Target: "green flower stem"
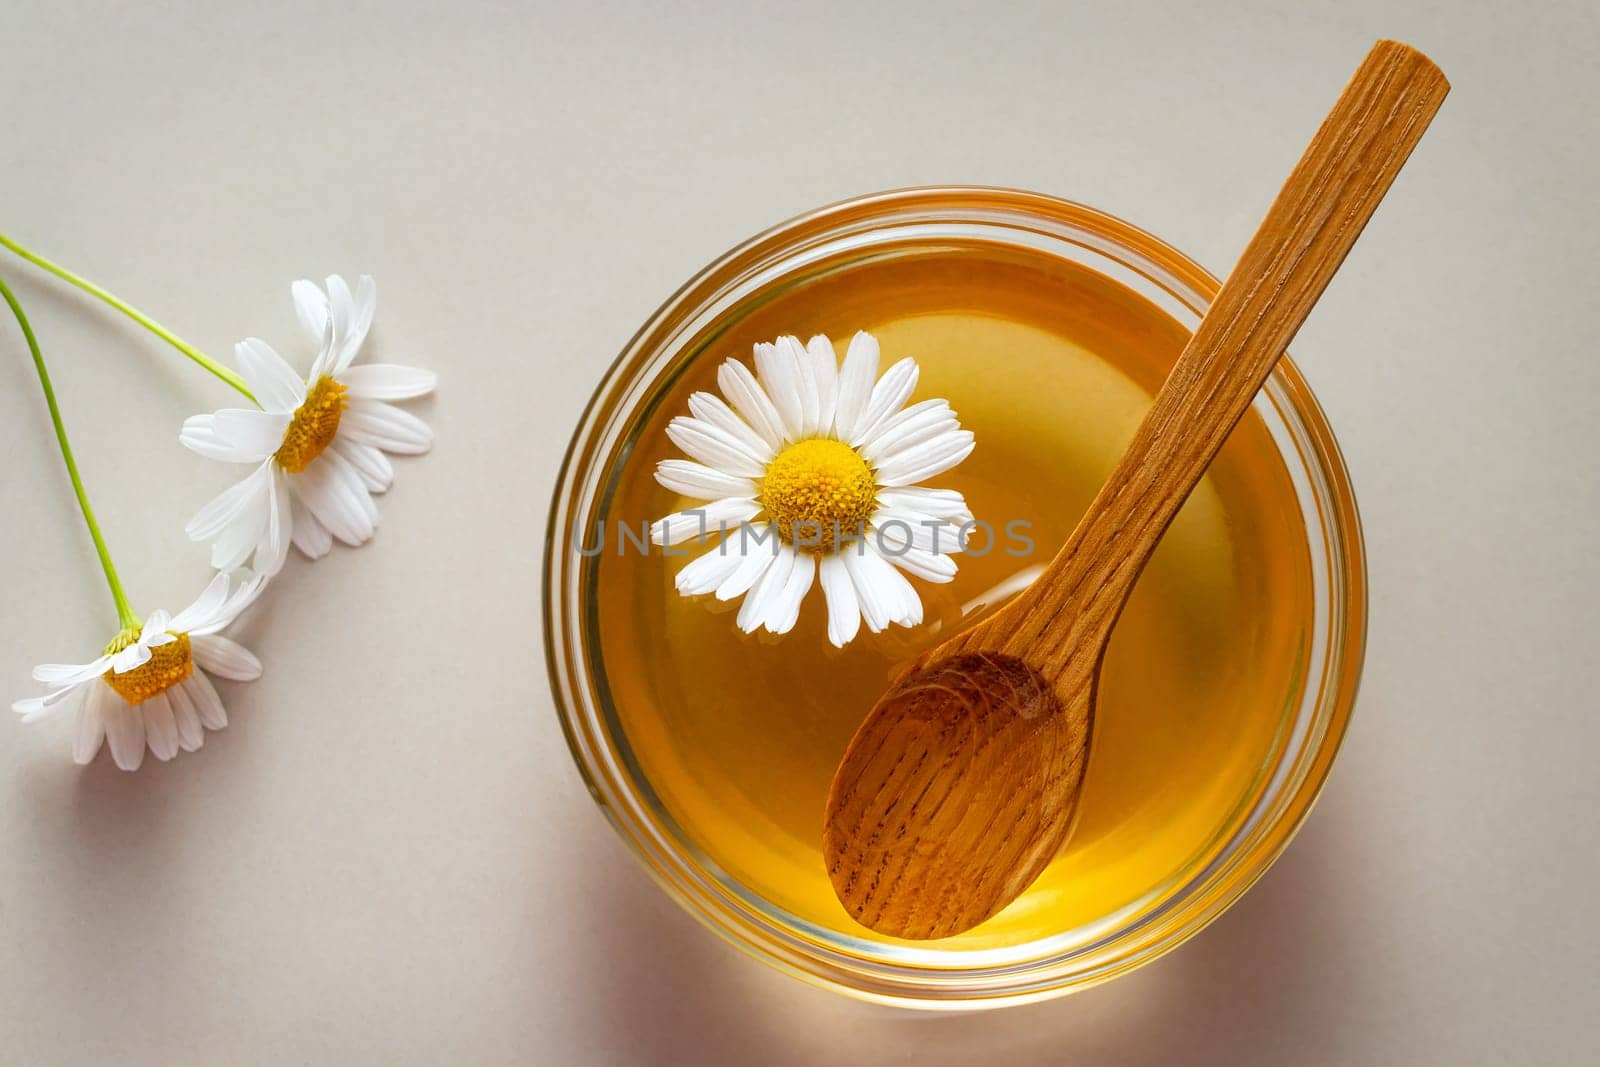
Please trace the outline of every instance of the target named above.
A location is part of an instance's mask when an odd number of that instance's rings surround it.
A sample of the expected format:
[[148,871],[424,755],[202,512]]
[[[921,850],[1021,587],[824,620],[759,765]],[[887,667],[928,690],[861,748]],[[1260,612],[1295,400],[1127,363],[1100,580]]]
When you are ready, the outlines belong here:
[[45,397],[62,456],[89,532],[93,541],[118,613],[120,630],[136,627],[140,624],[129,603],[87,496],[66,432],[48,372],[40,349],[28,319],[8,286],[0,278],[0,294],[9,306],[26,338]]
[[213,360],[157,322],[108,291],[19,244],[4,234],[0,234],[0,244],[17,255],[115,308],[171,345],[253,402],[255,398],[242,378],[235,372]]

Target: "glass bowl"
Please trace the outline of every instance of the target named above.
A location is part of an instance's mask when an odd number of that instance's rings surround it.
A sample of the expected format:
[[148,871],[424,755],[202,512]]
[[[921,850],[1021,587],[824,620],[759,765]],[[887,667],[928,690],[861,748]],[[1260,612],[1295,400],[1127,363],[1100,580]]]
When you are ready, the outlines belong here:
[[1280,854],[1310,809],[1343,737],[1356,693],[1365,637],[1365,572],[1358,515],[1345,468],[1323,413],[1293,363],[1282,360],[1254,405],[1293,483],[1311,565],[1309,652],[1293,691],[1285,694],[1281,740],[1260,773],[1261,787],[1221,839],[1140,906],[1021,945],[982,949],[872,941],[802,920],[731,878],[693,845],[644,780],[618,724],[584,610],[596,563],[576,551],[584,532],[604,521],[613,476],[660,384],[683,362],[683,353],[716,322],[839,257],[871,257],[877,249],[954,240],[1019,246],[1100,272],[1192,330],[1220,283],[1192,260],[1138,228],[1095,209],[1038,194],[1002,189],[943,187],[874,194],[818,210],[755,237],[705,268],[665,303],[633,338],[604,377],[577,426],[555,488],[544,560],[543,623],[549,673],[557,710],[575,761],[602,811],[660,885],[702,923],[754,957],[808,982],[868,1000],[919,1008],[978,1008],[1043,999],[1098,984],[1155,959],[1197,933],[1242,894]]

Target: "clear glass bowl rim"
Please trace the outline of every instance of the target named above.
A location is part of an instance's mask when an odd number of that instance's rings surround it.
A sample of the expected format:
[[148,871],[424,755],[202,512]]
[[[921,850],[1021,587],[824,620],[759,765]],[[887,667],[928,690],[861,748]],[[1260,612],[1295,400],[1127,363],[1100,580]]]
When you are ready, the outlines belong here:
[[1199,314],[1220,287],[1217,279],[1169,244],[1119,218],[1075,202],[1021,190],[972,186],[941,186],[886,191],[842,201],[790,219],[742,243],[699,272],[658,309],[625,347],[603,377],[576,427],[553,490],[543,570],[542,619],[548,672],[557,713],[575,762],[598,806],[660,886],[708,928],[756,958],[809,983],[867,1000],[908,1007],[950,1010],[1029,1002],[1090,987],[1161,957],[1206,927],[1260,877],[1288,844],[1315,802],[1345,733],[1356,695],[1366,639],[1366,570],[1359,515],[1343,459],[1320,406],[1290,358],[1283,357],[1262,395],[1284,419],[1310,482],[1318,523],[1307,535],[1321,535],[1326,657],[1320,679],[1309,679],[1311,719],[1295,724],[1301,743],[1291,762],[1273,772],[1276,784],[1224,850],[1157,911],[1070,953],[1025,960],[991,959],[992,954],[953,953],[951,962],[934,962],[939,951],[908,951],[900,961],[861,951],[866,943],[806,923],[719,879],[654,820],[620,763],[596,709],[575,605],[583,571],[566,537],[606,465],[601,429],[632,418],[628,404],[653,377],[643,372],[679,329],[739,283],[833,237],[891,224],[968,221],[1070,233],[1103,256],[1132,258],[1178,300]]

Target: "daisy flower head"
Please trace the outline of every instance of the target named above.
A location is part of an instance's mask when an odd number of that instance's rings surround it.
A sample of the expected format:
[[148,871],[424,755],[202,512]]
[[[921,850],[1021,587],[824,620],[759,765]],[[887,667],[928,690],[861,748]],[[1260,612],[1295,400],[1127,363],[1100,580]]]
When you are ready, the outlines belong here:
[[187,419],[179,439],[200,455],[228,462],[255,465],[251,473],[200,509],[185,528],[192,540],[210,542],[212,565],[226,571],[252,560],[255,570],[270,577],[281,569],[291,542],[309,558],[325,556],[335,538],[353,547],[371,539],[379,517],[372,496],[390,488],[394,470],[385,453],[420,454],[431,448],[432,432],[423,421],[389,402],[423,396],[434,389],[437,377],[430,371],[394,365],[353,363],[373,321],[377,290],[372,278],[362,275],[353,294],[341,276],[333,275],[323,288],[305,279],[294,283],[292,292],[300,321],[321,347],[309,373],[303,380],[271,346],[253,337],[235,346],[235,362],[259,409],[225,409]]
[[688,398],[689,415],[672,419],[666,434],[690,458],[660,461],[655,477],[663,487],[704,503],[664,517],[651,526],[654,544],[671,547],[720,530],[722,540],[683,568],[674,583],[685,597],[710,593],[723,602],[743,597],[736,621],[742,631],[789,632],[812,585],[820,581],[827,608],[829,641],[840,648],[857,636],[862,621],[875,634],[894,624],[910,627],[922,622],[922,600],[907,576],[938,584],[952,580],[971,514],[960,492],[917,484],[954,468],[972,452],[974,440],[945,400],[931,399],[907,406],[920,374],[915,360],[904,357],[879,376],[880,349],[875,337],[858,331],[840,365],[831,341],[820,334],[804,345],[792,335],[754,346],[755,373],[735,358],[722,363],[717,378],[722,397],[699,391]]
[[155,610],[140,624],[122,629],[95,660],[80,664],[47,664],[34,668],[33,679],[51,688],[47,695],[19,700],[12,705],[25,723],[40,719],[78,701],[72,755],[78,764],[90,763],[107,740],[117,767],[131,771],[141,766],[146,748],[164,762],[182,751],[196,751],[203,743],[205,730],[220,730],[228,724],[224,707],[206,672],[231,680],[248,682],[260,676],[262,666],[253,654],[220,633],[252,603],[265,585],[265,576],[242,572],[238,581],[219,572],[194,603],[174,616]]

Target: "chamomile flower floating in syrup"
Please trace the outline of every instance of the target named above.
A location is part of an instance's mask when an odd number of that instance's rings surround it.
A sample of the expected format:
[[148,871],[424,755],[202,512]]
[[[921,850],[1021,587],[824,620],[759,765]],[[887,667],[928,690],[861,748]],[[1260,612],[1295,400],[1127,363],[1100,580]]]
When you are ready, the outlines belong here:
[[829,641],[841,648],[856,636],[863,621],[874,634],[893,624],[910,627],[922,622],[922,600],[907,575],[938,584],[950,581],[958,569],[951,555],[962,548],[961,528],[973,519],[960,492],[917,484],[955,467],[972,452],[974,441],[944,399],[927,400],[907,407],[920,373],[914,359],[902,358],[879,377],[879,344],[863,331],[853,337],[841,367],[829,338],[819,335],[803,346],[794,336],[755,345],[755,374],[735,358],[724,362],[717,373],[723,398],[699,391],[688,398],[689,416],[672,419],[666,434],[692,459],[661,460],[655,476],[664,487],[705,503],[667,516],[652,525],[653,542],[669,547],[721,531],[720,541],[682,569],[674,583],[683,596],[713,594],[722,602],[744,597],[735,621],[746,634],[762,628],[779,635],[793,629],[806,594],[819,579],[827,605]]
[[116,766],[128,771],[139,769],[146,749],[165,762],[181,751],[196,751],[203,743],[205,730],[220,730],[228,724],[225,709],[206,672],[234,681],[252,681],[261,675],[261,665],[253,654],[221,634],[254,600],[265,584],[265,576],[244,574],[237,583],[219,572],[197,600],[174,617],[163,611],[153,611],[142,624],[130,621],[93,661],[81,664],[47,664],[34,668],[33,679],[51,687],[49,694],[18,701],[12,706],[25,723],[39,720],[77,699],[77,719],[72,749],[74,761],[84,765],[93,760],[103,741],[108,741]]
[[320,345],[320,352],[304,381],[267,343],[251,338],[235,346],[236,364],[260,409],[228,409],[188,418],[180,436],[182,443],[199,454],[227,462],[257,464],[253,473],[212,500],[185,527],[192,540],[211,542],[212,565],[225,571],[254,558],[255,569],[271,577],[281,569],[291,542],[312,560],[325,555],[335,538],[353,547],[371,539],[379,516],[371,496],[389,489],[394,471],[385,453],[420,454],[431,448],[432,432],[423,421],[387,401],[410,399],[433,391],[437,377],[426,370],[383,364],[352,365],[372,323],[376,299],[375,282],[363,275],[354,294],[338,275],[328,277],[325,291],[307,280],[294,283],[293,294],[301,322]]

